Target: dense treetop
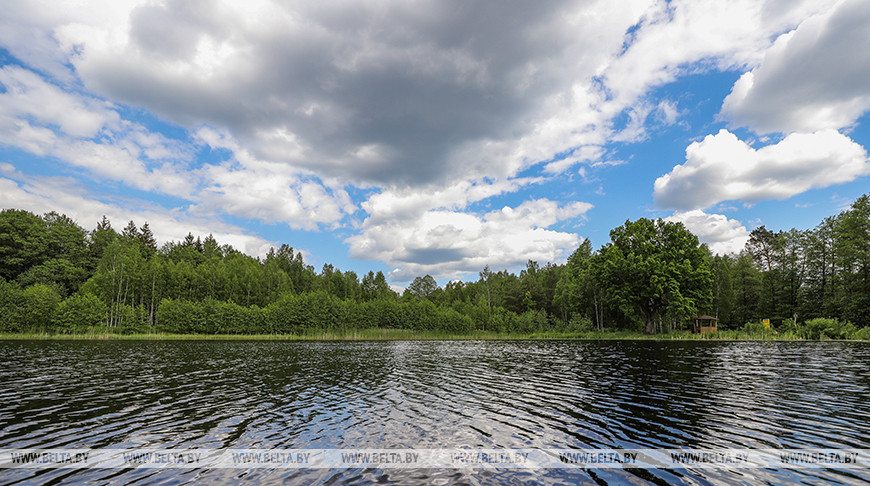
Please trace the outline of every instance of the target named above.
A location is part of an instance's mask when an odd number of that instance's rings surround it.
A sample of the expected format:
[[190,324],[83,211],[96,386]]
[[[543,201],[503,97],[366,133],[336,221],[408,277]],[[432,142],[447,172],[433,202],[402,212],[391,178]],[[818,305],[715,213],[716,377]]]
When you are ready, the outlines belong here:
[[313,328],[362,328],[381,327],[422,329],[516,331],[615,329],[656,332],[685,328],[692,318],[702,313],[717,316],[721,328],[739,328],[748,322],[770,319],[775,325],[786,326],[817,317],[829,317],[863,326],[870,326],[870,199],[865,194],[843,213],[826,218],[811,230],[772,231],[763,226],[754,230],[743,252],[735,255],[713,255],[680,223],[643,219],[628,222],[610,232],[611,241],[596,251],[585,240],[563,265],[531,261],[517,274],[484,268],[475,282],[452,281],[442,287],[429,275],[417,277],[401,296],[392,290],[382,272],[360,275],[325,264],[319,272],[305,262],[302,253],[285,244],[271,250],[264,258],[250,257],[210,236],[193,236],[158,246],[148,223],[128,222],[119,234],[105,217],[89,232],[67,216],[52,211],[41,216],[11,208],[0,212],[0,332],[56,331],[78,332],[101,327],[117,332],[288,333]]

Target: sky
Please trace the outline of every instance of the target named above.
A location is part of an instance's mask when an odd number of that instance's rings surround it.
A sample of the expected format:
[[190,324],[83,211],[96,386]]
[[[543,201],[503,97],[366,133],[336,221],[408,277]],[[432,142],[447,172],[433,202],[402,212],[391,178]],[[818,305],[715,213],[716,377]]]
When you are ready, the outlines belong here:
[[106,214],[118,231],[130,221],[149,224],[160,243],[209,234],[255,257],[284,242],[300,251],[318,271],[325,263],[360,274],[381,270],[397,288],[426,273],[441,281],[476,280],[484,267],[517,271],[529,261],[562,263],[587,238],[596,249],[609,241],[609,230],[640,217],[680,221],[716,253],[739,252],[753,229],[810,229],[870,190],[870,34],[870,3],[865,0],[710,0],[454,1],[92,0],[82,1],[0,0],[0,207],[65,213],[89,230]]

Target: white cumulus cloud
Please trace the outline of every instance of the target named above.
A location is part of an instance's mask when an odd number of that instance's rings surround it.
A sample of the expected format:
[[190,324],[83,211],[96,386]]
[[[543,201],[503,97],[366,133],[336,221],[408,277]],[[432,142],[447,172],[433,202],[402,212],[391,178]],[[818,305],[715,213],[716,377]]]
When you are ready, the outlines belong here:
[[428,210],[418,217],[368,220],[363,224],[361,233],[348,238],[351,256],[356,258],[380,260],[397,269],[390,276],[397,281],[406,281],[425,274],[447,279],[456,278],[468,273],[478,271],[486,266],[514,269],[529,260],[544,262],[559,260],[579,246],[581,239],[575,234],[548,229],[557,222],[581,216],[592,207],[589,203],[577,202],[561,205],[545,198],[526,202],[514,208],[507,207],[480,215],[447,210]]
[[833,129],[809,134],[791,134],[778,143],[755,149],[725,129],[715,135],[709,135],[699,142],[692,143],[686,150],[686,161],[655,181],[654,198],[659,207],[683,210],[705,208],[723,201],[737,200],[750,203],[770,199],[784,199],[814,188],[821,188],[851,181],[870,172],[866,149]]
[[870,36],[867,29],[870,24],[870,3],[865,0],[847,0],[837,3],[834,8],[806,19],[794,30],[782,35],[765,53],[762,61],[755,69],[746,73],[735,83],[729,96],[724,101],[721,114],[737,126],[747,126],[759,133],[804,131],[809,132],[831,128],[837,129],[849,126],[870,108]]
[[192,154],[184,144],[150,132],[140,125],[122,119],[113,106],[96,98],[67,91],[45,80],[36,73],[20,67],[7,65],[0,69],[0,86],[5,89],[0,94],[0,144],[15,147],[40,156],[52,157],[104,179],[122,182],[134,188],[182,196],[189,194],[190,178],[181,175]]
[[320,224],[334,224],[356,209],[344,189],[336,185],[331,187],[308,172],[283,165],[258,160],[229,137],[208,128],[201,128],[196,135],[197,143],[229,151],[230,159],[218,164],[193,165],[197,144],[169,138],[121,116],[116,106],[95,97],[66,90],[46,80],[37,73],[18,66],[8,65],[0,69],[0,145],[15,147],[39,156],[49,157],[83,171],[98,183],[119,182],[130,188],[166,194],[194,202],[194,207],[201,211],[208,209],[269,222],[283,222],[294,228],[316,229]]
[[701,210],[690,210],[692,211],[677,212],[671,216],[664,219],[668,221],[682,222],[688,230],[697,236],[702,243],[706,243],[713,254],[735,254],[741,252],[749,238],[749,232],[745,226],[737,220],[729,219],[724,215],[718,214],[708,214]]
[[159,244],[171,241],[181,241],[189,233],[200,236],[213,234],[219,243],[231,245],[238,250],[254,256],[265,256],[269,249],[277,244],[246,232],[241,228],[231,225],[189,215],[137,200],[117,198],[109,198],[105,201],[88,192],[76,182],[67,178],[53,177],[28,177],[0,167],[0,171],[5,177],[0,177],[0,207],[22,209],[38,214],[54,211],[68,215],[86,230],[92,230],[104,215],[108,217],[116,231],[120,231],[130,220],[139,226],[147,222]]
[[[768,147],[754,149],[726,131],[689,147],[686,162],[656,181],[656,201],[667,208],[696,209],[722,200],[780,198],[808,189],[843,182],[867,173],[865,152],[845,135],[816,129],[847,126],[866,109],[866,2],[829,0],[546,0],[539,2],[348,1],[112,0],[76,2],[0,0],[0,45],[23,66],[5,66],[0,74],[0,144],[67,164],[77,176],[86,171],[94,181],[172,196],[184,201],[186,217],[220,222],[220,215],[233,215],[308,230],[343,227],[360,233],[347,239],[353,257],[384,260],[403,278],[429,272],[447,277],[489,265],[511,267],[528,259],[553,260],[580,241],[577,235],[551,229],[556,223],[583,216],[589,204],[534,199],[486,214],[469,208],[488,199],[572,174],[595,181],[587,172],[616,163],[614,145],[635,143],[660,126],[685,123],[686,98],[655,98],[651,91],[684,75],[715,70],[753,69],[738,82],[721,112],[739,126],[809,129]],[[153,125],[172,126],[165,137],[132,120],[140,110]],[[825,93],[823,72],[836,82]]]

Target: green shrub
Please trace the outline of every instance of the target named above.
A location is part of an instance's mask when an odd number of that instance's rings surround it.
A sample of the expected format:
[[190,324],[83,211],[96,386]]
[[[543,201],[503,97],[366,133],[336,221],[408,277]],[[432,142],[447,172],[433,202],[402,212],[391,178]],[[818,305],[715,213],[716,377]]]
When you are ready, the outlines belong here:
[[299,296],[287,293],[283,295],[279,300],[268,305],[264,310],[264,326],[268,333],[281,334],[298,334],[302,332],[311,320],[307,309]]
[[438,314],[438,320],[439,330],[462,334],[470,332],[473,328],[474,325],[471,317],[461,314],[453,309],[451,308],[441,308]]
[[344,307],[340,299],[323,291],[301,294],[303,306],[306,308],[310,319],[306,324],[306,328],[310,328],[322,330],[329,330],[343,328],[344,314]]
[[855,325],[847,321],[841,322],[836,319],[824,318],[817,318],[808,321],[803,324],[799,331],[799,335],[806,339],[818,340],[819,339],[847,339],[852,338],[856,331]]
[[493,309],[491,317],[489,319],[486,329],[487,331],[498,332],[505,332],[512,328],[513,322],[516,318],[516,314],[507,311],[501,307],[497,307]]
[[568,332],[590,332],[593,328],[593,323],[589,317],[578,313],[575,313],[571,318],[567,326]]
[[164,299],[158,305],[156,331],[164,333],[175,333],[182,334],[195,332],[196,325],[195,321],[196,317],[195,303],[186,300]]
[[147,307],[140,305],[122,305],[116,309],[119,318],[115,332],[122,334],[134,334],[147,333],[154,330],[150,327],[149,314]]
[[433,330],[438,329],[438,309],[435,304],[428,300],[422,300],[418,301],[414,301],[401,304],[401,316],[400,320],[403,328],[417,330]]
[[374,320],[369,327],[390,328],[397,329],[402,327],[401,316],[401,304],[393,299],[382,299],[366,303],[373,308],[372,316]]
[[778,331],[787,335],[796,336],[800,335],[801,326],[792,319],[790,318],[783,320],[781,325],[777,327]]
[[92,294],[75,294],[62,301],[58,306],[55,319],[55,327],[58,333],[85,333],[100,325],[105,318],[107,309],[105,303],[100,299]]
[[866,340],[870,340],[870,327],[865,327],[855,331],[852,337],[853,339]]
[[0,277],[0,332],[10,333],[14,333],[23,331],[23,321],[21,317],[21,312],[24,299],[23,295],[24,291],[16,284],[7,282]]
[[749,337],[753,339],[766,337],[773,334],[773,329],[765,327],[762,322],[751,322],[744,325],[742,331]]
[[516,324],[515,331],[521,333],[534,333],[543,331],[547,327],[548,323],[546,312],[541,311],[529,310],[518,316]]
[[212,326],[218,334],[253,333],[249,328],[248,313],[248,309],[233,302],[227,302],[219,301],[215,303],[213,310],[214,314],[206,317],[212,322]]
[[21,330],[27,332],[52,332],[54,327],[54,317],[61,300],[59,293],[53,286],[42,284],[34,284],[24,290],[19,314]]

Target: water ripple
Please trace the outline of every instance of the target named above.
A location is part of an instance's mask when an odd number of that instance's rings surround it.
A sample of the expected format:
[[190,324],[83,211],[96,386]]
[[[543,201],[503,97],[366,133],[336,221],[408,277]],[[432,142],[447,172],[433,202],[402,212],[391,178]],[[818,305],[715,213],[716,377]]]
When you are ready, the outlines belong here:
[[[178,342],[46,342],[0,341],[0,448],[184,447],[189,448],[471,448],[870,448],[870,377],[870,346],[863,343],[557,342],[389,342],[323,343],[186,341]],[[846,484],[870,481],[866,470],[385,470],[363,468],[336,470],[6,470],[0,473],[2,484],[87,481],[103,484],[182,484],[195,481],[228,482],[343,484],[397,483],[466,484],[519,483],[533,481],[543,484],[764,484],[788,482]]]

